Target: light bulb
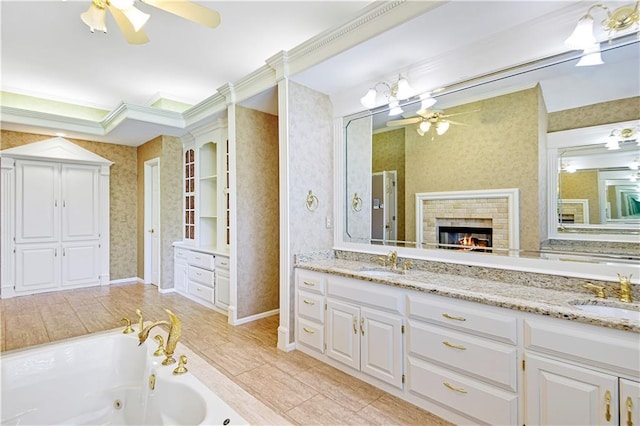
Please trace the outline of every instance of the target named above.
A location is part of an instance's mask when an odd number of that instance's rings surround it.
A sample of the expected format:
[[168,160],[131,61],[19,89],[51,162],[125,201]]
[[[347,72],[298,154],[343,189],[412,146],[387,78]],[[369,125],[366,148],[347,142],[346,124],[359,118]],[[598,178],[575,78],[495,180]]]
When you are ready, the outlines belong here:
[[591,46],[597,42],[594,35],[593,28],[594,21],[590,15],[584,15],[578,22],[571,36],[565,40],[565,45],[574,50],[583,50]]
[[402,114],[403,112],[402,108],[399,106],[399,102],[396,100],[392,100],[389,104],[390,111],[389,112],[389,116],[394,116]]
[[412,96],[414,91],[409,84],[406,78],[400,76],[397,83],[397,87],[396,98],[400,100],[407,99]]
[[104,7],[100,8],[96,4],[92,2],[87,11],[80,15],[81,19],[90,29],[92,33],[97,30],[107,33],[106,22],[106,10]]
[[432,97],[430,92],[423,94],[420,96],[421,102],[421,108],[422,110],[426,110],[432,106],[436,103],[436,99]]
[[429,121],[425,121],[423,120],[419,125],[419,129],[424,133],[428,132],[431,126],[431,124]]
[[577,66],[586,66],[601,65],[605,62],[602,61],[600,48],[598,43],[594,44],[594,45],[587,48],[583,51],[583,55],[576,65]]
[[438,135],[442,135],[448,131],[450,124],[448,121],[440,121],[435,124],[436,132]]
[[365,96],[363,96],[360,100],[361,104],[365,107],[369,109],[374,108],[376,104],[376,97],[377,93],[375,89],[371,88],[372,89],[369,89]]
[[109,0],[109,3],[116,8],[120,10],[125,10],[133,6],[134,0]]

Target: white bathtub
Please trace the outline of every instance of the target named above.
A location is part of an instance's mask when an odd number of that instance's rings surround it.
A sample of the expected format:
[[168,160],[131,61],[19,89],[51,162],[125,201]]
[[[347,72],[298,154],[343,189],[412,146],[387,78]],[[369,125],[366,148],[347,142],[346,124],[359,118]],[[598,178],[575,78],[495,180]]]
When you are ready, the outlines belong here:
[[[153,357],[155,342],[138,346],[137,333],[124,335],[119,331],[113,331],[7,353],[1,356],[1,425],[175,425],[249,424],[245,420],[190,372],[180,375],[171,374],[177,364],[161,366],[162,357]],[[155,388],[151,390],[148,379],[155,373]]]

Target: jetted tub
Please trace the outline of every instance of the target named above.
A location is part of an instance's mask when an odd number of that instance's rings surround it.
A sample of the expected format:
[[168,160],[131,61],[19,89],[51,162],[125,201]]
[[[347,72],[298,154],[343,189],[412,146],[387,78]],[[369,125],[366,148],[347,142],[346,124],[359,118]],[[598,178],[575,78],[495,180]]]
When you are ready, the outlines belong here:
[[[219,397],[189,372],[179,375],[172,375],[177,363],[165,367],[161,363],[164,358],[153,356],[155,342],[138,346],[137,333],[124,334],[120,331],[112,331],[11,352],[1,355],[1,425],[93,425],[97,424],[136,425],[235,425],[248,423]],[[155,374],[155,387],[151,389],[150,382],[151,374]]]

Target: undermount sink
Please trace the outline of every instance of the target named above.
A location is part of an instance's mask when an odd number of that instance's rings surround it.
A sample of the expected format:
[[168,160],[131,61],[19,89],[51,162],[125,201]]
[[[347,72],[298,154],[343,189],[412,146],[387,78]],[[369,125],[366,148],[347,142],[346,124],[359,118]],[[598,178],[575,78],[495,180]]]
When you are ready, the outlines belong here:
[[362,270],[358,271],[360,274],[368,276],[392,276],[399,275],[399,272],[394,271],[386,269],[365,269],[367,270]]
[[592,313],[599,315],[622,319],[625,319],[633,321],[640,321],[640,311],[636,311],[631,309],[627,309],[619,307],[607,306],[588,304],[576,304],[575,307],[584,311]]

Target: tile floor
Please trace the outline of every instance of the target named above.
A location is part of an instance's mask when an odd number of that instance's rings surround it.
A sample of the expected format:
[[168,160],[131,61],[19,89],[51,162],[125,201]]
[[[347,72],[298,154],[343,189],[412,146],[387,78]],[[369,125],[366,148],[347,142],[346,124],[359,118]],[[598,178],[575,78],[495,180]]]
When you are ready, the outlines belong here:
[[136,321],[135,309],[140,307],[146,320],[163,319],[166,315],[162,308],[171,309],[183,322],[183,335],[181,341],[193,351],[259,400],[294,424],[335,425],[448,425],[446,421],[297,351],[285,353],[276,349],[278,317],[274,316],[236,327],[228,325],[225,317],[177,294],[159,294],[155,286],[139,284],[124,284],[19,297],[0,300],[0,351],[6,351],[114,328],[123,325],[120,319],[124,316]]

